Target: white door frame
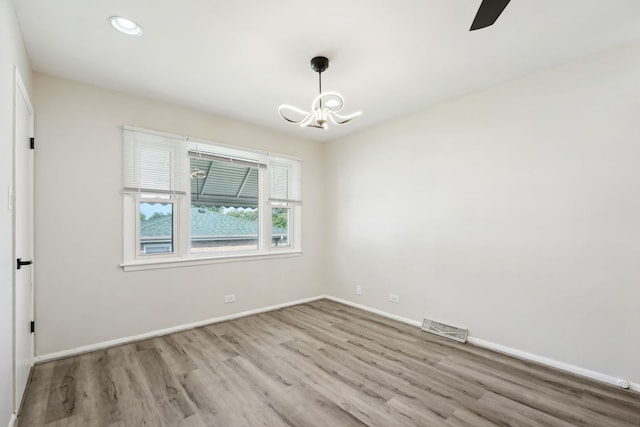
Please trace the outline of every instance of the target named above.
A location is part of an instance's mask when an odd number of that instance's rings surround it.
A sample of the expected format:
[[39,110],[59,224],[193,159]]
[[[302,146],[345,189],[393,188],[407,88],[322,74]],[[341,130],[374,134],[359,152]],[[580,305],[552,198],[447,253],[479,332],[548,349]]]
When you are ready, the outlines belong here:
[[[12,185],[14,194],[13,201],[13,263],[22,254],[17,254],[16,245],[17,238],[16,215],[17,207],[15,201],[15,194],[18,176],[18,168],[22,166],[17,164],[17,156],[18,144],[27,144],[29,141],[17,141],[18,102],[22,97],[30,114],[31,118],[29,125],[29,137],[34,138],[34,110],[32,102],[22,76],[17,65],[14,69],[15,82],[14,103],[13,110],[14,110],[13,137],[14,141],[13,170],[13,183]],[[17,374],[16,343],[17,327],[26,327],[26,325],[16,325],[16,311],[17,307],[15,306],[16,290],[18,283],[16,271],[16,266],[14,263],[13,276],[13,333],[12,337],[13,359],[13,406],[16,416],[18,413],[23,399],[23,395],[18,395],[17,389],[18,385]],[[29,304],[30,308],[29,315],[32,321],[34,317],[34,279],[33,266],[29,270],[31,275],[30,286],[30,292],[31,300]],[[31,207],[32,213],[34,208],[34,187],[35,169],[31,170]],[[34,335],[31,334],[30,358],[32,367],[34,362],[35,350]],[[34,239],[33,235],[34,225],[34,216],[31,214],[31,225],[32,251],[36,250],[33,246]]]

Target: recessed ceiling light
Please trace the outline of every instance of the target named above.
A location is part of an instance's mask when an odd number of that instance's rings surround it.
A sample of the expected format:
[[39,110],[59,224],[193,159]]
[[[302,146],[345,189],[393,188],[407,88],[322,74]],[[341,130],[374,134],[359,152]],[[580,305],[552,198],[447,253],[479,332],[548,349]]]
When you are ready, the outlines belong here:
[[127,35],[140,36],[143,32],[142,28],[135,22],[130,19],[124,17],[118,16],[110,16],[109,20],[112,26],[117,30]]

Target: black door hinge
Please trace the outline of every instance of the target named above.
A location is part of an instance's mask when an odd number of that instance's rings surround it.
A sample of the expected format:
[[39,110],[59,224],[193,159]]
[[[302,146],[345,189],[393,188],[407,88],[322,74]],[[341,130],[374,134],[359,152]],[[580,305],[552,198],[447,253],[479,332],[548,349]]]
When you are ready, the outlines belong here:
[[30,324],[30,332],[33,333],[35,332],[35,321],[31,321]]
[[32,137],[30,139],[30,149],[34,149],[35,147],[35,139],[36,138]]
[[22,261],[21,257],[16,260],[16,267],[19,271],[22,267],[23,266],[31,265],[33,264],[33,260]]

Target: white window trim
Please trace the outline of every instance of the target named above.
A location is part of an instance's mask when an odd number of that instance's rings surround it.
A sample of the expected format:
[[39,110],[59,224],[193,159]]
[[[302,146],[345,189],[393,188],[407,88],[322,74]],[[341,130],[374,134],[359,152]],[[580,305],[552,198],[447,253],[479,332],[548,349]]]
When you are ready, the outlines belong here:
[[[259,170],[259,242],[257,250],[241,251],[222,251],[215,253],[190,253],[190,215],[191,203],[190,196],[173,195],[169,198],[160,198],[155,199],[151,196],[124,192],[123,201],[123,261],[120,265],[124,271],[132,271],[163,268],[171,268],[197,265],[302,256],[302,200],[275,201],[269,198],[271,188],[270,165],[285,165],[295,171],[296,184],[289,183],[290,187],[295,185],[298,191],[297,198],[301,199],[301,173],[302,161],[298,158],[240,147],[130,126],[124,126],[124,130],[149,134],[165,138],[170,138],[187,145],[184,153],[196,149],[218,155],[244,159],[268,166]],[[174,242],[173,253],[140,254],[139,205],[141,201],[173,202]],[[285,247],[271,247],[272,235],[271,208],[284,205],[291,209],[289,228],[289,245]],[[189,179],[186,173],[184,179]]]
[[302,256],[303,252],[297,250],[278,253],[274,251],[264,254],[233,254],[222,256],[212,258],[172,259],[159,259],[151,261],[139,261],[128,263],[124,263],[120,265],[125,272],[134,271],[182,267],[234,262],[243,262],[256,260],[280,259],[285,258]]

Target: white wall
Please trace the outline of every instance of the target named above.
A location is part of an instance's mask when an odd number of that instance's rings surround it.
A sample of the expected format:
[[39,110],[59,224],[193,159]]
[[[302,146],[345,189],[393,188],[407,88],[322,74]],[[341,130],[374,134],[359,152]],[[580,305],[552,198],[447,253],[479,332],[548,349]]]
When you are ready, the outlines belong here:
[[[328,229],[329,294],[415,320],[428,316],[470,328],[471,335],[491,342],[638,383],[640,379],[640,191],[640,45],[630,45],[490,89],[328,144],[326,154]],[[401,296],[399,305],[387,301],[390,291]],[[365,288],[362,296],[354,295],[357,283]]]
[[0,0],[0,425],[6,425],[9,421],[13,408],[13,270],[15,259],[13,252],[13,219],[7,203],[8,187],[13,185],[13,156],[14,86],[14,68],[18,67],[29,91],[31,86],[31,70],[15,15],[12,3],[8,0]]
[[[36,354],[42,355],[230,314],[319,295],[324,282],[323,149],[319,143],[305,141],[257,127],[172,105],[101,89],[36,73],[34,77],[34,102],[37,110],[36,193],[36,317],[37,321]],[[123,272],[119,265],[122,261],[122,127],[126,124],[290,155],[303,159],[303,256],[283,259],[250,261],[134,272]],[[236,293],[237,303],[223,304],[223,296]]]

